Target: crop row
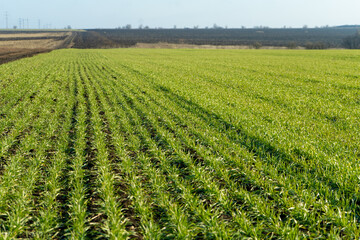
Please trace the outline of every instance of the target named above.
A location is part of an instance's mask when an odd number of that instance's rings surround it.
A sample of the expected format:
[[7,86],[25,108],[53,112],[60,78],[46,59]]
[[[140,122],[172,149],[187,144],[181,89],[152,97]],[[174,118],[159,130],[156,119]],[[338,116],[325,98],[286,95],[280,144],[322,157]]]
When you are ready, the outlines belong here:
[[[359,187],[358,151],[359,125],[356,120],[359,116],[358,99],[359,88],[353,68],[357,63],[358,53],[337,51],[324,53],[295,51],[252,51],[142,50],[62,50],[0,66],[0,209],[0,236],[5,239],[24,238],[50,239],[55,238],[88,239],[102,238],[113,239],[231,239],[252,238],[256,239],[327,238],[357,238],[360,234],[358,221]],[[343,68],[328,68],[334,64]]]

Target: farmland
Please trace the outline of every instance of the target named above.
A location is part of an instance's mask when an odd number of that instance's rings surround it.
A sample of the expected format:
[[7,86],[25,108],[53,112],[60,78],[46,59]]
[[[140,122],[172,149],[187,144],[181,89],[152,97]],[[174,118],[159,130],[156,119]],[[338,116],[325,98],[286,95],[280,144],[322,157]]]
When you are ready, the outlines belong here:
[[64,49],[0,65],[0,238],[75,239],[260,239],[333,238],[352,239],[359,238],[360,184],[359,152],[360,132],[360,52],[340,50],[327,51],[279,50],[169,50],[139,49],[86,50]]
[[42,53],[46,53],[51,51],[55,49],[68,48],[72,47],[73,41],[77,36],[77,32],[63,31],[39,31],[32,31],[30,30],[26,31],[16,30],[8,31],[0,30],[0,64],[12,61],[26,57],[30,57],[37,54]]
[[288,47],[290,48],[303,47],[310,49],[335,48],[339,48],[343,47],[343,39],[354,34],[359,30],[359,26],[339,26],[341,27],[317,28],[281,28],[260,28],[238,29],[143,29],[89,29],[86,31],[80,32],[74,42],[74,48],[102,48],[125,47],[137,46],[142,43],[153,44],[162,43],[195,45],[196,46],[202,45],[225,46],[252,46],[259,44],[265,47]]

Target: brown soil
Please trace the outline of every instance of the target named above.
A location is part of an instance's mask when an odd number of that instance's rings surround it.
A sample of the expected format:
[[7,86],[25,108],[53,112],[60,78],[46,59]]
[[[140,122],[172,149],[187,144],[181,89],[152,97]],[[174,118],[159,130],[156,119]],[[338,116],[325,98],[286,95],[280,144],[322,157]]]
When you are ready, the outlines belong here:
[[56,49],[66,48],[70,48],[73,46],[73,42],[77,35],[77,32],[53,32],[43,33],[45,32],[37,33],[0,33],[0,64],[6,63],[12,61],[22,58],[26,57],[30,57],[40,53],[44,53],[49,52]]
[[30,49],[12,48],[0,48],[0,64],[6,63],[12,61],[26,57],[30,57],[40,53],[50,52],[51,50],[52,49],[40,48],[36,49],[34,48]]
[[1,39],[16,38],[47,38],[58,37],[62,37],[71,35],[71,32],[47,32],[31,33],[33,32],[27,33],[22,32],[20,33],[1,33],[0,31],[0,41]]

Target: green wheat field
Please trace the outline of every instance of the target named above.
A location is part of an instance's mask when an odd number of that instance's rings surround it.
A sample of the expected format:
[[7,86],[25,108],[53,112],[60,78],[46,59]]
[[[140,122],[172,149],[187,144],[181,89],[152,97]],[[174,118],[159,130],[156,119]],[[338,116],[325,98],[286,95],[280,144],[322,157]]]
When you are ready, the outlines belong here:
[[34,238],[39,239],[339,239],[354,239],[360,236],[360,51],[333,50],[321,51],[289,50],[163,50],[149,49],[69,50],[56,51],[0,65],[0,239]]

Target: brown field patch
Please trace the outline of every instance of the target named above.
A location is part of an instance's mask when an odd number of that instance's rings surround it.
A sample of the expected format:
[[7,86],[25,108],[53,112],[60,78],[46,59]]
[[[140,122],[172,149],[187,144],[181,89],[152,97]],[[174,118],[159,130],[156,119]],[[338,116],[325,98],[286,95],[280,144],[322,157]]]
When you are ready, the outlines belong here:
[[18,40],[4,41],[0,41],[0,48],[7,49],[12,49],[16,48],[25,49],[34,49],[43,48],[50,49],[54,49],[61,45],[63,42],[62,40],[46,39],[37,39],[35,40]]
[[51,49],[42,48],[34,49],[36,48],[31,49],[11,48],[0,48],[0,64],[1,64],[12,61],[22,58],[26,57],[30,57],[37,54],[51,51]]
[[71,35],[71,32],[50,32],[28,33],[21,32],[17,33],[1,33],[0,31],[0,39],[15,38],[45,38],[60,37],[67,36]]
[[0,64],[19,59],[25,57],[29,57],[41,53],[49,52],[55,49],[66,48],[72,47],[74,38],[77,36],[77,32],[63,32],[30,32],[29,33],[23,32],[16,33],[16,32],[7,33],[9,32],[0,32]]

